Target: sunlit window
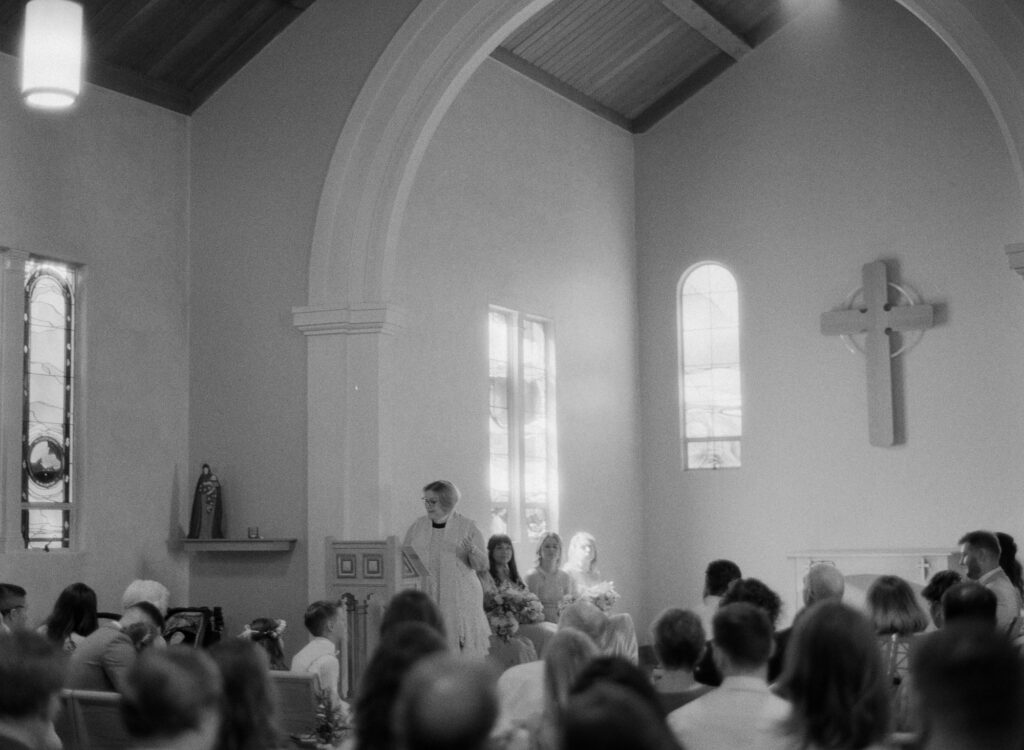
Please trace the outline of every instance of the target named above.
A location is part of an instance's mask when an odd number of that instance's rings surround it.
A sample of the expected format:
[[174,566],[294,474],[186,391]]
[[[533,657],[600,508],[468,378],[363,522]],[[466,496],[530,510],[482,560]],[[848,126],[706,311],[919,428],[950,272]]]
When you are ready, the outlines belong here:
[[70,266],[50,261],[30,260],[25,265],[24,308],[23,388],[21,514],[22,535],[26,547],[50,549],[70,546],[72,519],[72,485],[71,480],[73,429],[73,390],[75,273]]
[[557,526],[557,489],[553,349],[549,323],[543,319],[492,306],[489,311],[489,434],[490,444],[491,534],[506,533],[516,541],[538,540],[543,533]]
[[678,303],[680,424],[683,469],[713,469],[739,467],[742,415],[739,339],[738,292],[735,278],[727,269],[716,263],[702,263],[689,270],[680,281]]

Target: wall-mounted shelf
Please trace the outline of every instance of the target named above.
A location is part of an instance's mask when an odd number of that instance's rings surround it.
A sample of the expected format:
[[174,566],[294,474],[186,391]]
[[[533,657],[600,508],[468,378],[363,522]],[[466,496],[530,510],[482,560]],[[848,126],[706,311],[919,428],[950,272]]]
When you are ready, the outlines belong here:
[[189,553],[273,553],[290,552],[295,547],[296,538],[260,539],[241,538],[243,539],[183,539],[182,541],[185,551]]

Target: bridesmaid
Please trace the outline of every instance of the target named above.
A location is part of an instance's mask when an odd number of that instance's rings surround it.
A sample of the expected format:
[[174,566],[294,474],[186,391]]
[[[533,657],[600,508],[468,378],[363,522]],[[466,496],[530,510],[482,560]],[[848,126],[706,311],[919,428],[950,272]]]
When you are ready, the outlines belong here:
[[565,571],[560,569],[562,553],[562,541],[556,532],[547,532],[541,538],[538,546],[536,566],[525,575],[525,582],[530,591],[537,595],[544,607],[545,621],[551,623],[558,623],[558,607],[563,598],[568,595],[576,596],[578,592],[577,587],[572,577]]
[[587,532],[582,531],[574,534],[570,541],[567,562],[564,569],[574,580],[577,588],[581,590],[595,586],[603,582],[601,575],[596,566],[597,555],[596,548],[596,541],[593,535]]

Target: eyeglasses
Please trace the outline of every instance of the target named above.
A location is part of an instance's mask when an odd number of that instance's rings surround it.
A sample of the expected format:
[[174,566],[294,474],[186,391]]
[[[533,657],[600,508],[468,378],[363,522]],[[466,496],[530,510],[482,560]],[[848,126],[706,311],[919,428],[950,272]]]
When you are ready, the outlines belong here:
[[439,504],[439,500],[435,498],[423,498],[424,504],[429,507],[434,507]]

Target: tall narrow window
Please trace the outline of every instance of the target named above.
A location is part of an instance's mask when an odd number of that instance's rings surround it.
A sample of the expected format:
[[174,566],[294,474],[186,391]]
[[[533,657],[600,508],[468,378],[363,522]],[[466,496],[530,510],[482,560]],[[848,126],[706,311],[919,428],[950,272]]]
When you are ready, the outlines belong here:
[[740,443],[742,431],[742,405],[740,381],[738,293],[735,277],[718,263],[702,263],[689,270],[680,281],[678,302],[680,419],[683,468],[688,469],[713,469],[740,467]]
[[75,274],[69,265],[34,259],[26,263],[24,294],[24,361],[22,447],[22,534],[26,548],[70,547],[72,516],[71,464],[73,433],[72,424],[74,312]]
[[534,541],[557,524],[557,483],[553,350],[549,323],[543,319],[492,306],[489,311],[490,477],[492,518],[491,534],[504,533],[519,541]]

